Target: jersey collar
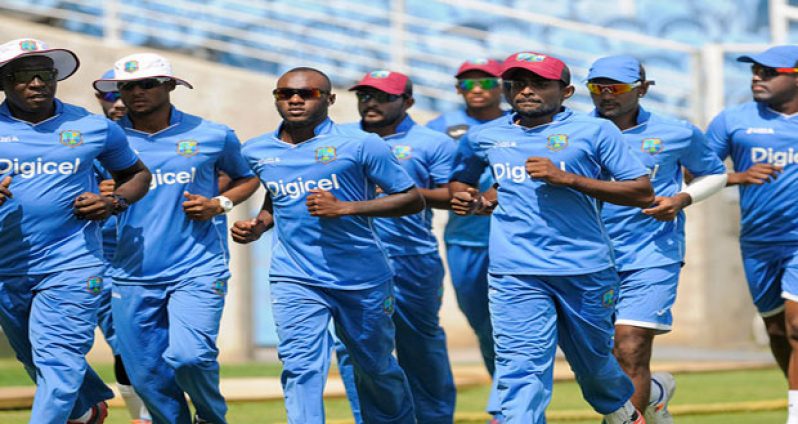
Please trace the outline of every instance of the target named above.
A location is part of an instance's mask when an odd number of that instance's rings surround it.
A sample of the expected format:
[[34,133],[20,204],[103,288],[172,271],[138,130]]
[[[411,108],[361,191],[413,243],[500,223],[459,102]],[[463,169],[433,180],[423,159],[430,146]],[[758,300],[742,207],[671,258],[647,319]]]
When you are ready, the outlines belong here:
[[277,130],[272,133],[272,138],[278,142],[287,144],[293,147],[299,146],[316,139],[319,136],[325,135],[331,132],[334,124],[332,120],[328,117],[314,128],[314,137],[303,142],[297,144],[287,143],[280,138],[280,134],[284,126],[284,122],[281,123]]
[[786,119],[790,119],[794,118],[798,116],[798,113],[788,114],[781,113],[770,107],[765,103],[761,102],[757,102],[757,105],[760,110],[763,110],[775,115]]
[[[416,125],[415,121],[411,118],[409,114],[406,114],[405,117],[396,128],[396,132],[385,137],[385,139],[396,137],[404,134],[410,131],[412,127]],[[361,129],[363,129],[362,122],[361,120],[359,124]]]
[[64,105],[60,100],[54,99],[55,108],[53,116],[46,119],[37,123],[33,123],[14,117],[10,111],[8,104],[6,99],[0,105],[0,115],[12,120],[20,122],[25,123],[33,127],[43,124],[59,117],[63,112]]
[[142,134],[143,135],[149,137],[153,137],[161,134],[180,124],[182,122],[183,114],[182,112],[178,110],[172,105],[170,108],[169,126],[157,132],[152,134],[137,130],[133,128],[133,124],[128,115],[126,115],[119,120],[118,122],[121,127],[127,130]]
[[[638,106],[638,112],[636,120],[636,125],[627,129],[621,132],[626,132],[647,124],[651,117],[651,112],[648,111],[641,106]],[[589,115],[598,118],[603,119],[607,119],[600,116],[597,109],[594,108]]]
[[509,120],[510,125],[518,127],[523,129],[526,131],[535,129],[547,126],[558,122],[563,121],[569,118],[573,115],[573,111],[569,108],[563,106],[560,111],[554,115],[551,122],[535,126],[536,127],[524,127],[516,123],[520,118],[517,113],[511,113],[507,115]]

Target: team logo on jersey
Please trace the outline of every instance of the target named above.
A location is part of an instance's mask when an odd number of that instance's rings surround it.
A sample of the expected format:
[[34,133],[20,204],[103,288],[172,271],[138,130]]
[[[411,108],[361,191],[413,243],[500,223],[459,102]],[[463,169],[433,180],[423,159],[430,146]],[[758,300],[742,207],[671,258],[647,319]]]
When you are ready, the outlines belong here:
[[565,134],[556,134],[548,137],[546,146],[550,151],[554,152],[558,152],[564,149],[568,146],[568,136]]
[[97,276],[95,277],[91,277],[87,279],[87,290],[92,294],[98,295],[97,294],[101,293],[103,285],[103,281],[102,277]]
[[602,305],[607,308],[612,307],[614,307],[615,303],[615,291],[611,289],[606,292],[602,295]]
[[321,163],[326,164],[333,161],[337,159],[337,155],[336,148],[332,146],[323,146],[325,147],[320,147],[315,150],[315,160]]
[[447,135],[453,139],[458,140],[468,132],[469,126],[462,124],[448,127],[446,131]]
[[224,296],[226,294],[227,290],[227,281],[225,280],[218,280],[214,282],[213,281],[212,287],[213,291],[218,295],[220,296]]
[[406,160],[411,158],[412,150],[411,146],[403,145],[395,145],[392,150],[395,157],[400,160]]
[[646,153],[653,155],[660,153],[664,149],[664,145],[661,139],[657,138],[648,138],[642,140],[641,150]]
[[370,73],[369,76],[372,78],[381,79],[386,78],[390,76],[391,72],[386,70],[378,70]]
[[185,157],[190,157],[195,156],[198,152],[198,142],[195,140],[182,140],[177,143],[177,153]]
[[24,41],[20,41],[19,45],[21,50],[26,51],[34,51],[38,50],[38,45],[36,41],[32,40],[22,40]]
[[391,315],[394,313],[395,305],[395,300],[393,295],[386,297],[383,302],[383,310],[387,315]]
[[123,68],[124,71],[130,73],[136,72],[139,68],[139,62],[135,60],[131,60],[124,63]]
[[72,130],[66,130],[60,132],[60,143],[66,146],[73,148],[79,146],[83,144],[83,139],[80,131]]
[[546,59],[547,56],[539,54],[529,53],[519,53],[515,56],[517,61],[526,62],[541,62]]

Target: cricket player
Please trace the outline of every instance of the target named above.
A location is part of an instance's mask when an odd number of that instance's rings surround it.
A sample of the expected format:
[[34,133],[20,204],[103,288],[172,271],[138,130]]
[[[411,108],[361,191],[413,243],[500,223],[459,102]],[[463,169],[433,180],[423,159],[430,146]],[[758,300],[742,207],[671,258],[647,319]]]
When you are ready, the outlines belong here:
[[[177,85],[193,88],[186,80],[176,77],[168,60],[157,54],[143,53],[123,57],[114,64],[114,77],[95,81],[94,88],[101,92],[119,90],[128,114],[119,121],[133,147],[154,173],[149,195],[119,218],[117,248],[110,274],[113,278],[112,309],[118,348],[136,392],[140,395],[156,424],[188,424],[192,421],[185,395],[189,396],[197,411],[192,422],[224,424],[227,406],[219,390],[219,368],[216,342],[229,277],[225,214],[257,190],[257,180],[241,156],[239,140],[230,128],[180,111],[171,104],[170,95]],[[223,170],[233,181],[222,194],[218,191],[217,169]]]
[[[37,385],[30,421],[34,424],[102,423],[107,415],[106,400],[114,396],[84,359],[93,344],[105,273],[99,223],[113,214],[119,214],[146,194],[151,174],[131,149],[122,130],[112,122],[78,107],[61,102],[55,96],[58,82],[74,74],[79,64],[77,56],[70,50],[51,48],[37,39],[16,39],[0,45],[0,83],[6,99],[0,106],[0,324],[17,356]],[[95,158],[108,170],[117,184],[110,196],[100,196],[93,172]]]
[[[373,227],[372,217],[397,217],[421,212],[425,204],[413,181],[402,168],[384,140],[359,130],[337,126],[328,117],[328,109],[335,101],[329,78],[314,68],[295,68],[280,76],[273,92],[277,109],[283,120],[276,131],[262,135],[245,143],[243,154],[267,190],[262,209],[256,219],[236,222],[231,231],[235,242],[247,243],[257,239],[274,224],[277,234],[269,273],[274,316],[279,339],[278,353],[283,364],[282,381],[288,420],[292,424],[323,423],[325,419],[322,395],[328,372],[333,341],[328,325],[333,318],[336,333],[348,350],[355,372],[355,379],[363,420],[369,423],[415,423],[413,400],[405,374],[392,354],[395,338],[393,321],[394,305],[393,275],[386,252]],[[384,195],[377,198],[377,186]]]
[[[432,207],[449,209],[449,196],[448,183],[456,145],[449,137],[415,123],[406,111],[414,104],[412,82],[405,74],[386,70],[377,70],[367,74],[350,89],[358,97],[358,111],[362,119],[350,127],[379,135],[415,184],[428,207],[416,214],[393,218],[378,218],[374,220],[374,227],[387,252],[394,275],[395,310],[393,318],[396,329],[396,347],[398,360],[410,383],[418,423],[453,423],[456,392],[447,350],[445,334],[438,321],[442,298],[444,269],[438,250],[437,240],[432,232]],[[354,371],[346,348],[340,342],[336,344],[340,370],[354,411],[358,411],[359,404],[354,387]]]
[[741,56],[738,61],[751,64],[753,101],[725,109],[713,119],[707,130],[707,136],[712,147],[721,159],[732,157],[733,171],[728,174],[728,185],[739,186],[741,217],[740,244],[746,277],[753,300],[766,326],[773,355],[787,377],[789,406],[787,424],[798,424],[798,216],[795,212],[796,199],[794,188],[798,182],[798,159],[795,140],[798,133],[798,45],[779,45],[757,54]]
[[[586,400],[610,424],[644,424],[644,418],[629,401],[635,388],[612,355],[613,315],[618,293],[618,276],[614,266],[609,239],[601,223],[599,201],[646,208],[655,200],[646,167],[627,149],[619,130],[610,122],[572,112],[561,104],[573,94],[568,67],[555,57],[533,52],[518,52],[504,60],[502,74],[505,96],[514,114],[471,129],[459,146],[450,186],[454,211],[467,214],[493,207],[490,238],[489,298],[496,350],[496,375],[502,414],[506,423],[545,423],[545,410],[551,398],[553,363],[558,342],[569,361]],[[497,185],[497,199],[484,198],[476,189],[485,166],[491,166]]]
[[[587,86],[595,107],[593,115],[610,120],[622,131],[624,141],[649,170],[656,197],[654,203],[647,209],[609,204],[604,204],[602,218],[612,243],[621,284],[616,310],[614,355],[636,386],[632,402],[638,410],[644,411],[648,424],[672,423],[673,419],[667,409],[667,404],[675,391],[675,381],[669,373],[651,374],[650,365],[654,335],[668,333],[672,327],[672,307],[675,300],[679,275],[685,254],[685,208],[720,191],[726,183],[725,167],[710,148],[701,130],[689,123],[666,118],[646,110],[639,104],[654,81],[647,80],[643,66],[636,58],[628,55],[602,57],[592,64],[588,76]],[[695,178],[683,189],[683,166]]]

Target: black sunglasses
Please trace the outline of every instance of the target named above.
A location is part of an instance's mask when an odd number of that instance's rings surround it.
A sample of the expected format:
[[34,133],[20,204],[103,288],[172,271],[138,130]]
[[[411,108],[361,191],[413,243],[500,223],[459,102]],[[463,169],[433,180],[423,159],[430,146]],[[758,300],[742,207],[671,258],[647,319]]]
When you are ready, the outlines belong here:
[[56,79],[58,74],[57,69],[41,69],[37,70],[25,70],[12,72],[6,75],[7,78],[11,78],[16,83],[28,83],[37,78],[44,82],[50,82]]
[[779,68],[769,67],[758,64],[753,64],[751,67],[752,74],[757,76],[765,80],[773,78],[779,75],[786,74],[794,74],[798,73],[798,68]]
[[373,99],[378,103],[386,103],[395,101],[401,98],[405,98],[407,96],[404,94],[397,95],[395,94],[391,94],[379,91],[374,92],[356,92],[356,96],[361,103],[365,103]]
[[117,83],[117,87],[119,91],[129,91],[137,87],[146,90],[152,89],[156,87],[160,86],[169,81],[171,79],[165,78],[150,78],[146,79],[137,80],[129,81],[121,81]]
[[321,98],[324,95],[330,94],[330,91],[324,90],[317,88],[302,89],[284,88],[277,88],[273,90],[273,94],[276,100],[283,101],[291,99],[294,95],[298,95],[304,100]]

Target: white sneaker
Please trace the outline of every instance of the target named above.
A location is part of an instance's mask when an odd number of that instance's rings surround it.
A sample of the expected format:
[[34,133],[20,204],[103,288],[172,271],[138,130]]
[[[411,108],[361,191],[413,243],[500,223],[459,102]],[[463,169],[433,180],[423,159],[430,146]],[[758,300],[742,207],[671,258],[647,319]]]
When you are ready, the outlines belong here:
[[669,401],[673,398],[676,388],[675,378],[669,372],[658,372],[651,375],[653,384],[659,384],[662,389],[662,394],[659,400],[654,404],[648,407],[645,412],[645,417],[648,424],[673,424],[674,420],[667,408]]

